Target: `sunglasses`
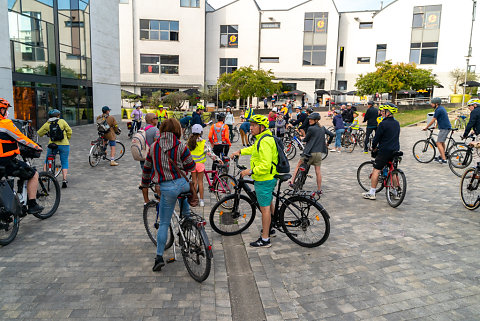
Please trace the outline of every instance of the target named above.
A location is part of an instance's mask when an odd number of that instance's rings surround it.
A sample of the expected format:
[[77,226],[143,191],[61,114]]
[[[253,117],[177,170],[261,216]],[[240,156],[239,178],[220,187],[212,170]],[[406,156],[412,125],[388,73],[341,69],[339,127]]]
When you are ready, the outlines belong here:
[[158,117],[156,117],[154,118],[151,119],[157,119],[158,121]]

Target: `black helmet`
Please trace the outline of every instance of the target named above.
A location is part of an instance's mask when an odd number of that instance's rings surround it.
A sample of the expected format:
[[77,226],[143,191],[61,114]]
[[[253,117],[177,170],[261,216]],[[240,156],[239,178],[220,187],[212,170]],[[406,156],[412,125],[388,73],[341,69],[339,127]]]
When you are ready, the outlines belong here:
[[316,112],[312,113],[306,118],[316,120],[320,120],[321,118],[320,114]]
[[222,111],[221,113],[217,114],[217,120],[220,121],[224,120],[226,116],[225,115]]
[[314,112],[313,108],[310,107],[305,110],[309,113],[313,113]]

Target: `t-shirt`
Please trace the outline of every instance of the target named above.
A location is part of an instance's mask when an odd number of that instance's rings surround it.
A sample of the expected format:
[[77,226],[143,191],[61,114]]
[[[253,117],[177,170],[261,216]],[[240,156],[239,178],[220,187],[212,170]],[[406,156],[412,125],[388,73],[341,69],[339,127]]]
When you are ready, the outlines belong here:
[[155,126],[151,126],[153,127],[148,128],[145,133],[147,145],[150,146],[159,138],[160,134],[159,129]]
[[446,110],[443,106],[438,106],[435,110],[434,114],[434,118],[437,120],[438,128],[441,129],[451,129],[451,125],[450,121],[448,117],[448,114]]

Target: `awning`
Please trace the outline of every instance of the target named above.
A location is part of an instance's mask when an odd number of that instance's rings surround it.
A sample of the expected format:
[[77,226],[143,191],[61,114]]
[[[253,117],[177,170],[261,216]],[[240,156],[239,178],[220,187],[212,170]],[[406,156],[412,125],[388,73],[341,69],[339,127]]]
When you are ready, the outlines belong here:
[[329,92],[325,90],[321,89],[319,91],[318,89],[315,93],[319,96],[322,95],[329,94]]
[[474,81],[468,81],[465,83],[460,84],[461,87],[480,87],[480,82]]
[[357,95],[357,91],[350,91],[348,92],[344,93],[347,95]]

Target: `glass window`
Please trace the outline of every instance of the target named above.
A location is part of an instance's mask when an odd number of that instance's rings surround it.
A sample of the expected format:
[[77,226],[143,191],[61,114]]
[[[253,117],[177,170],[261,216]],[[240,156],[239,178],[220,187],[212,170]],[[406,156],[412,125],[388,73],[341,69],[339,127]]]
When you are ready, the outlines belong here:
[[180,6],[183,7],[193,7],[197,8],[200,7],[200,1],[198,0],[180,0]]
[[382,62],[386,60],[386,51],[387,45],[385,44],[381,44],[377,45],[377,46],[375,63],[377,63]]
[[437,54],[437,48],[431,48],[433,49],[428,48],[430,49],[422,49],[421,55],[420,64],[436,64]]
[[271,29],[280,28],[280,22],[272,22],[270,23],[261,23],[261,28],[264,29]]
[[423,13],[419,14],[415,14],[413,15],[413,19],[412,28],[423,28]]
[[338,81],[338,90],[347,90],[347,81]]
[[156,40],[175,41],[179,40],[179,21],[158,20],[154,20],[140,19],[140,40]]
[[261,63],[279,63],[279,57],[261,57],[260,60]]
[[238,46],[238,25],[221,25],[220,28],[220,47],[237,48]]
[[22,1],[22,13],[28,15],[32,12],[36,12],[36,18],[47,22],[54,23],[53,0],[30,0],[26,1]]
[[128,4],[129,2],[129,0],[120,0],[120,4]]
[[220,75],[222,75],[224,73],[231,73],[236,70],[237,70],[238,59],[236,58],[220,58]]
[[432,6],[418,6],[414,7],[411,40],[411,47],[409,60],[418,64],[436,64],[440,26],[441,11],[442,7],[441,5],[436,5]]
[[304,28],[304,44],[303,65],[325,65],[326,61],[327,28],[328,26],[328,12],[313,12],[311,13],[305,13]]
[[65,78],[81,78],[81,74],[80,57],[78,56],[73,55],[69,52],[60,52],[60,58],[61,66],[60,64],[61,72],[61,76]]
[[373,22],[360,22],[359,24],[359,28],[362,29],[372,29],[373,27]]
[[411,49],[410,52],[409,62],[413,62],[417,64],[420,62],[420,49]]
[[326,88],[325,87],[325,79],[316,79],[315,82],[315,90],[322,89]]
[[369,64],[370,62],[370,57],[357,57],[357,64]]
[[140,71],[141,73],[150,74],[160,74],[158,73],[167,74],[179,74],[179,56],[175,55],[140,55],[140,65],[141,63]]

